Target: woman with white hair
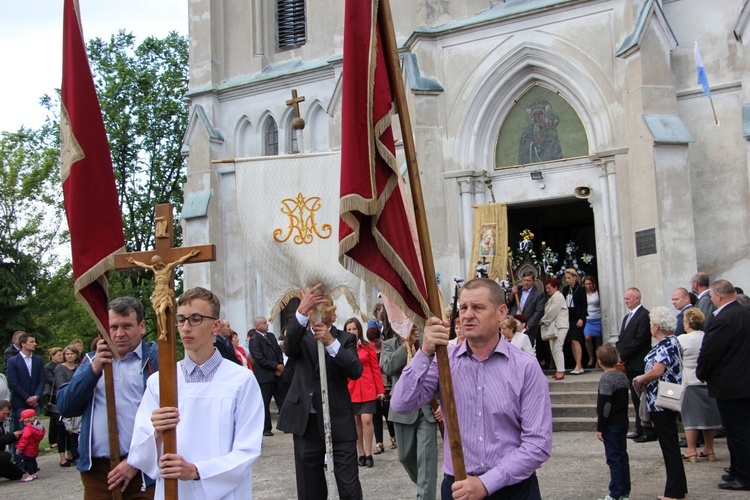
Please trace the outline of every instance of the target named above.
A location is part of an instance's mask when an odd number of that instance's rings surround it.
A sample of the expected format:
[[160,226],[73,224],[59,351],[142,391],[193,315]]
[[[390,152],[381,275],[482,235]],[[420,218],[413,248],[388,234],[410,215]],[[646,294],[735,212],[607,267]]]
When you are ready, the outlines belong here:
[[677,423],[678,412],[655,406],[659,380],[678,384],[682,384],[682,349],[674,334],[676,327],[676,318],[673,311],[665,307],[655,307],[650,314],[650,322],[651,334],[657,342],[644,359],[646,364],[644,374],[634,379],[633,383],[637,390],[643,390],[642,398],[646,398],[646,405],[661,448],[666,470],[666,483],[662,500],[682,499],[687,495],[687,483],[679,443]]

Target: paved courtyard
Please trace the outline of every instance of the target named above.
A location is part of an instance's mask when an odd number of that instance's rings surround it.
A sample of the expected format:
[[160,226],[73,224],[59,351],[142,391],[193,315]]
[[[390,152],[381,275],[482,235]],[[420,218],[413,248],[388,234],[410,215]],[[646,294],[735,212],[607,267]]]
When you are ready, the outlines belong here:
[[[596,440],[594,433],[572,432],[555,432],[552,457],[538,472],[543,498],[558,500],[599,499],[607,495],[608,469],[604,460],[603,445]],[[264,437],[261,457],[254,465],[254,498],[260,500],[288,500],[296,497],[294,471],[292,435],[275,431],[274,437]],[[40,457],[41,472],[38,480],[30,483],[10,482],[0,478],[0,499],[47,500],[70,500],[82,498],[82,489],[78,473],[72,468],[59,468],[56,453]],[[359,468],[365,499],[392,500],[415,498],[415,489],[397,460],[396,450],[389,450],[375,458],[375,468]],[[665,474],[659,446],[656,442],[637,444],[629,442],[632,482],[631,500],[654,499],[663,493]],[[716,487],[724,468],[729,465],[725,439],[720,439],[716,446],[717,462],[685,463],[689,488],[689,498],[698,500],[729,499],[749,499],[749,492],[722,492]]]

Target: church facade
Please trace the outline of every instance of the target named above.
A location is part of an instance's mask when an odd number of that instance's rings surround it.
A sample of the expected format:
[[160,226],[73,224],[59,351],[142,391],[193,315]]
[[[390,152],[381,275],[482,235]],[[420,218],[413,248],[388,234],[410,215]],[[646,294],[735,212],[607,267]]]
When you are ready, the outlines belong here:
[[[570,240],[594,257],[586,271],[597,277],[602,299],[605,338],[617,335],[624,310],[621,294],[630,285],[640,288],[646,308],[669,304],[672,289],[686,285],[698,269],[741,286],[750,272],[748,218],[750,183],[747,140],[750,136],[750,51],[750,7],[747,0],[728,0],[718,3],[694,0],[525,0],[489,1],[405,0],[391,3],[419,162],[436,269],[443,276],[466,276],[471,267],[473,207],[493,201],[508,204],[509,245],[514,248],[525,228],[561,249]],[[182,221],[186,244],[216,243],[217,262],[185,268],[185,286],[207,285],[223,298],[225,314],[238,332],[251,327],[254,316],[269,315],[260,280],[238,222],[238,198],[253,196],[254,192],[236,192],[235,176],[243,158],[278,155],[279,183],[284,181],[284,155],[339,151],[340,143],[344,0],[197,0],[190,2],[190,122],[182,148],[189,161]],[[697,41],[710,85],[711,101],[697,82],[695,55]],[[299,136],[293,129],[292,89],[306,99],[298,105],[306,126]],[[452,282],[443,279],[442,290],[446,302],[450,302]]]

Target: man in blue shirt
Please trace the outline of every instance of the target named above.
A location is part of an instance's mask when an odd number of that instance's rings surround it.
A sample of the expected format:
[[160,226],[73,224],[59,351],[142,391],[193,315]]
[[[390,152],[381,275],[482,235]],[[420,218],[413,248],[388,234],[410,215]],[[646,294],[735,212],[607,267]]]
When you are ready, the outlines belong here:
[[[82,416],[78,468],[84,487],[84,498],[102,498],[110,496],[113,488],[120,488],[127,499],[152,499],[154,495],[153,480],[144,475],[138,480],[133,480],[139,471],[128,464],[126,457],[130,445],[136,413],[146,387],[146,379],[158,369],[158,353],[156,343],[141,340],[146,332],[143,306],[137,299],[130,297],[120,297],[110,302],[109,311],[110,335],[119,359],[114,360],[114,354],[103,339],[98,342],[96,352],[87,354],[76,371],[71,382],[58,388],[56,404],[63,417]],[[112,364],[115,383],[116,405],[120,461],[118,466],[110,470],[107,411],[104,379],[102,375],[104,364]]]

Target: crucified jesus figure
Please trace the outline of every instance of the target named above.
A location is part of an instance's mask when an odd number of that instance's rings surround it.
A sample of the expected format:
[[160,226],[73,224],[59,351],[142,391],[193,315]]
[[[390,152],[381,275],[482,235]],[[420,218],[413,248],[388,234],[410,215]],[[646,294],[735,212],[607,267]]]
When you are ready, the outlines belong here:
[[151,260],[151,265],[137,261],[131,257],[127,257],[127,261],[142,268],[150,270],[155,274],[155,287],[151,297],[153,310],[156,312],[158,337],[159,341],[163,341],[167,340],[167,310],[172,308],[175,300],[174,291],[171,287],[172,271],[174,267],[183,263],[192,257],[198,255],[200,251],[195,249],[172,263],[165,263],[160,255],[154,255]]

